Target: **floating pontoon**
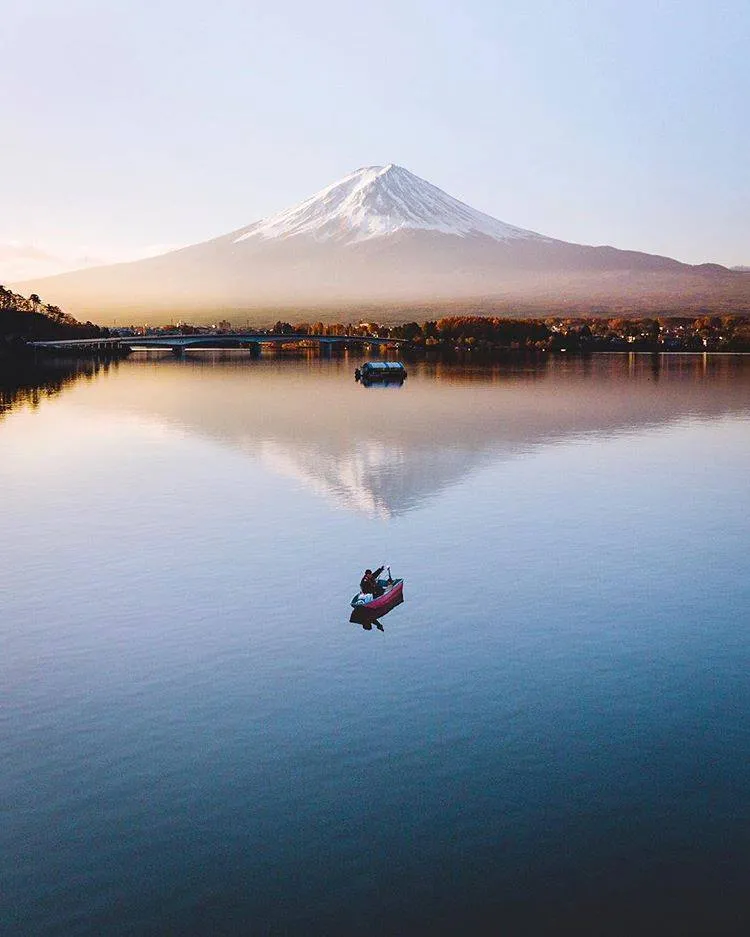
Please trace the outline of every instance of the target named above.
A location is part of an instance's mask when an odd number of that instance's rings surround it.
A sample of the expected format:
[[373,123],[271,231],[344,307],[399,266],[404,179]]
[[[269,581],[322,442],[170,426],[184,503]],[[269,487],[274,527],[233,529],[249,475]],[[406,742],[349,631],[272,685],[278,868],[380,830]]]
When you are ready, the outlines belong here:
[[364,384],[373,383],[402,383],[408,375],[404,366],[401,362],[389,362],[379,361],[377,362],[367,362],[355,371],[355,378]]

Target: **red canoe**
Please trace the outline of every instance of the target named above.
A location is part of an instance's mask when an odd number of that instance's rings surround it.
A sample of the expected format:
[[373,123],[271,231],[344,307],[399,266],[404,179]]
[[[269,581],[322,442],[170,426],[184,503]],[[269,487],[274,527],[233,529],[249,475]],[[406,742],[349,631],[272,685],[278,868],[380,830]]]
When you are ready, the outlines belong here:
[[351,602],[351,606],[358,617],[377,618],[403,602],[403,579],[396,579],[386,585],[385,591],[381,596],[364,601],[361,592],[354,596]]

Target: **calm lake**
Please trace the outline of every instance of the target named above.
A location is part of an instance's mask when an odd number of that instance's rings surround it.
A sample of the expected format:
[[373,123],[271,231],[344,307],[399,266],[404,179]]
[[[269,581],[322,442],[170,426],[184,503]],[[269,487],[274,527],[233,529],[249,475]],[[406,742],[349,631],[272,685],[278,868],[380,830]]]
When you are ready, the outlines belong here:
[[[95,372],[52,366],[44,377],[0,392],[0,933],[54,937],[246,935],[626,934],[717,935],[750,933],[750,357],[618,355],[496,366],[412,363],[404,387],[364,388],[353,380],[356,359],[260,359],[240,354],[196,354],[180,361],[146,354]],[[382,619],[383,632],[349,623],[349,603],[364,568],[384,563],[405,580],[405,603]]]

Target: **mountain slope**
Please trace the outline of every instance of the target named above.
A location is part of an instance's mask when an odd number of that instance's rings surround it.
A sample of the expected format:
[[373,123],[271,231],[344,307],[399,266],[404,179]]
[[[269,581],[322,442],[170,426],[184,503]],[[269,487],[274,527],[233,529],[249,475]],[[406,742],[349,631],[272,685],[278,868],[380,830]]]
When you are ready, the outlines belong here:
[[[558,306],[632,306],[634,311],[691,307],[750,308],[748,278],[715,265],[688,266],[666,257],[568,243],[512,226],[476,210],[402,168],[392,165],[360,169],[292,208],[214,240],[145,260],[65,274],[24,284],[25,288],[52,296],[72,311],[98,316],[132,314],[155,321],[168,315],[198,316],[213,312],[250,314],[276,309],[335,307],[361,305],[474,302],[515,304],[531,309],[550,304]],[[341,312],[331,308],[331,319]]]

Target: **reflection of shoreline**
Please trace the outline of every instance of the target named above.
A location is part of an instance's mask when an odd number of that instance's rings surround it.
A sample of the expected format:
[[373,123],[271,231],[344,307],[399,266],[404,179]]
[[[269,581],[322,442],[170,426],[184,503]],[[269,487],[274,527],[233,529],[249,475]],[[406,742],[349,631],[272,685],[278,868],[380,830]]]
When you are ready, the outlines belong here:
[[34,409],[38,407],[43,399],[58,396],[66,386],[72,385],[81,378],[91,380],[101,373],[106,373],[109,369],[109,364],[91,360],[61,359],[50,358],[41,363],[31,362],[26,360],[6,362],[0,368],[0,417],[14,409],[26,406]]
[[465,356],[461,359],[454,355],[437,360],[425,359],[421,362],[423,372],[440,380],[459,383],[475,381],[484,382],[503,381],[524,376],[530,380],[543,380],[548,377],[576,373],[583,377],[612,378],[620,381],[625,376],[635,378],[666,374],[669,378],[706,376],[738,376],[750,366],[750,353],[724,352],[682,352],[657,353],[641,351],[629,352],[610,351],[593,353],[589,355],[547,356],[536,358],[520,355],[499,361],[485,361]]

